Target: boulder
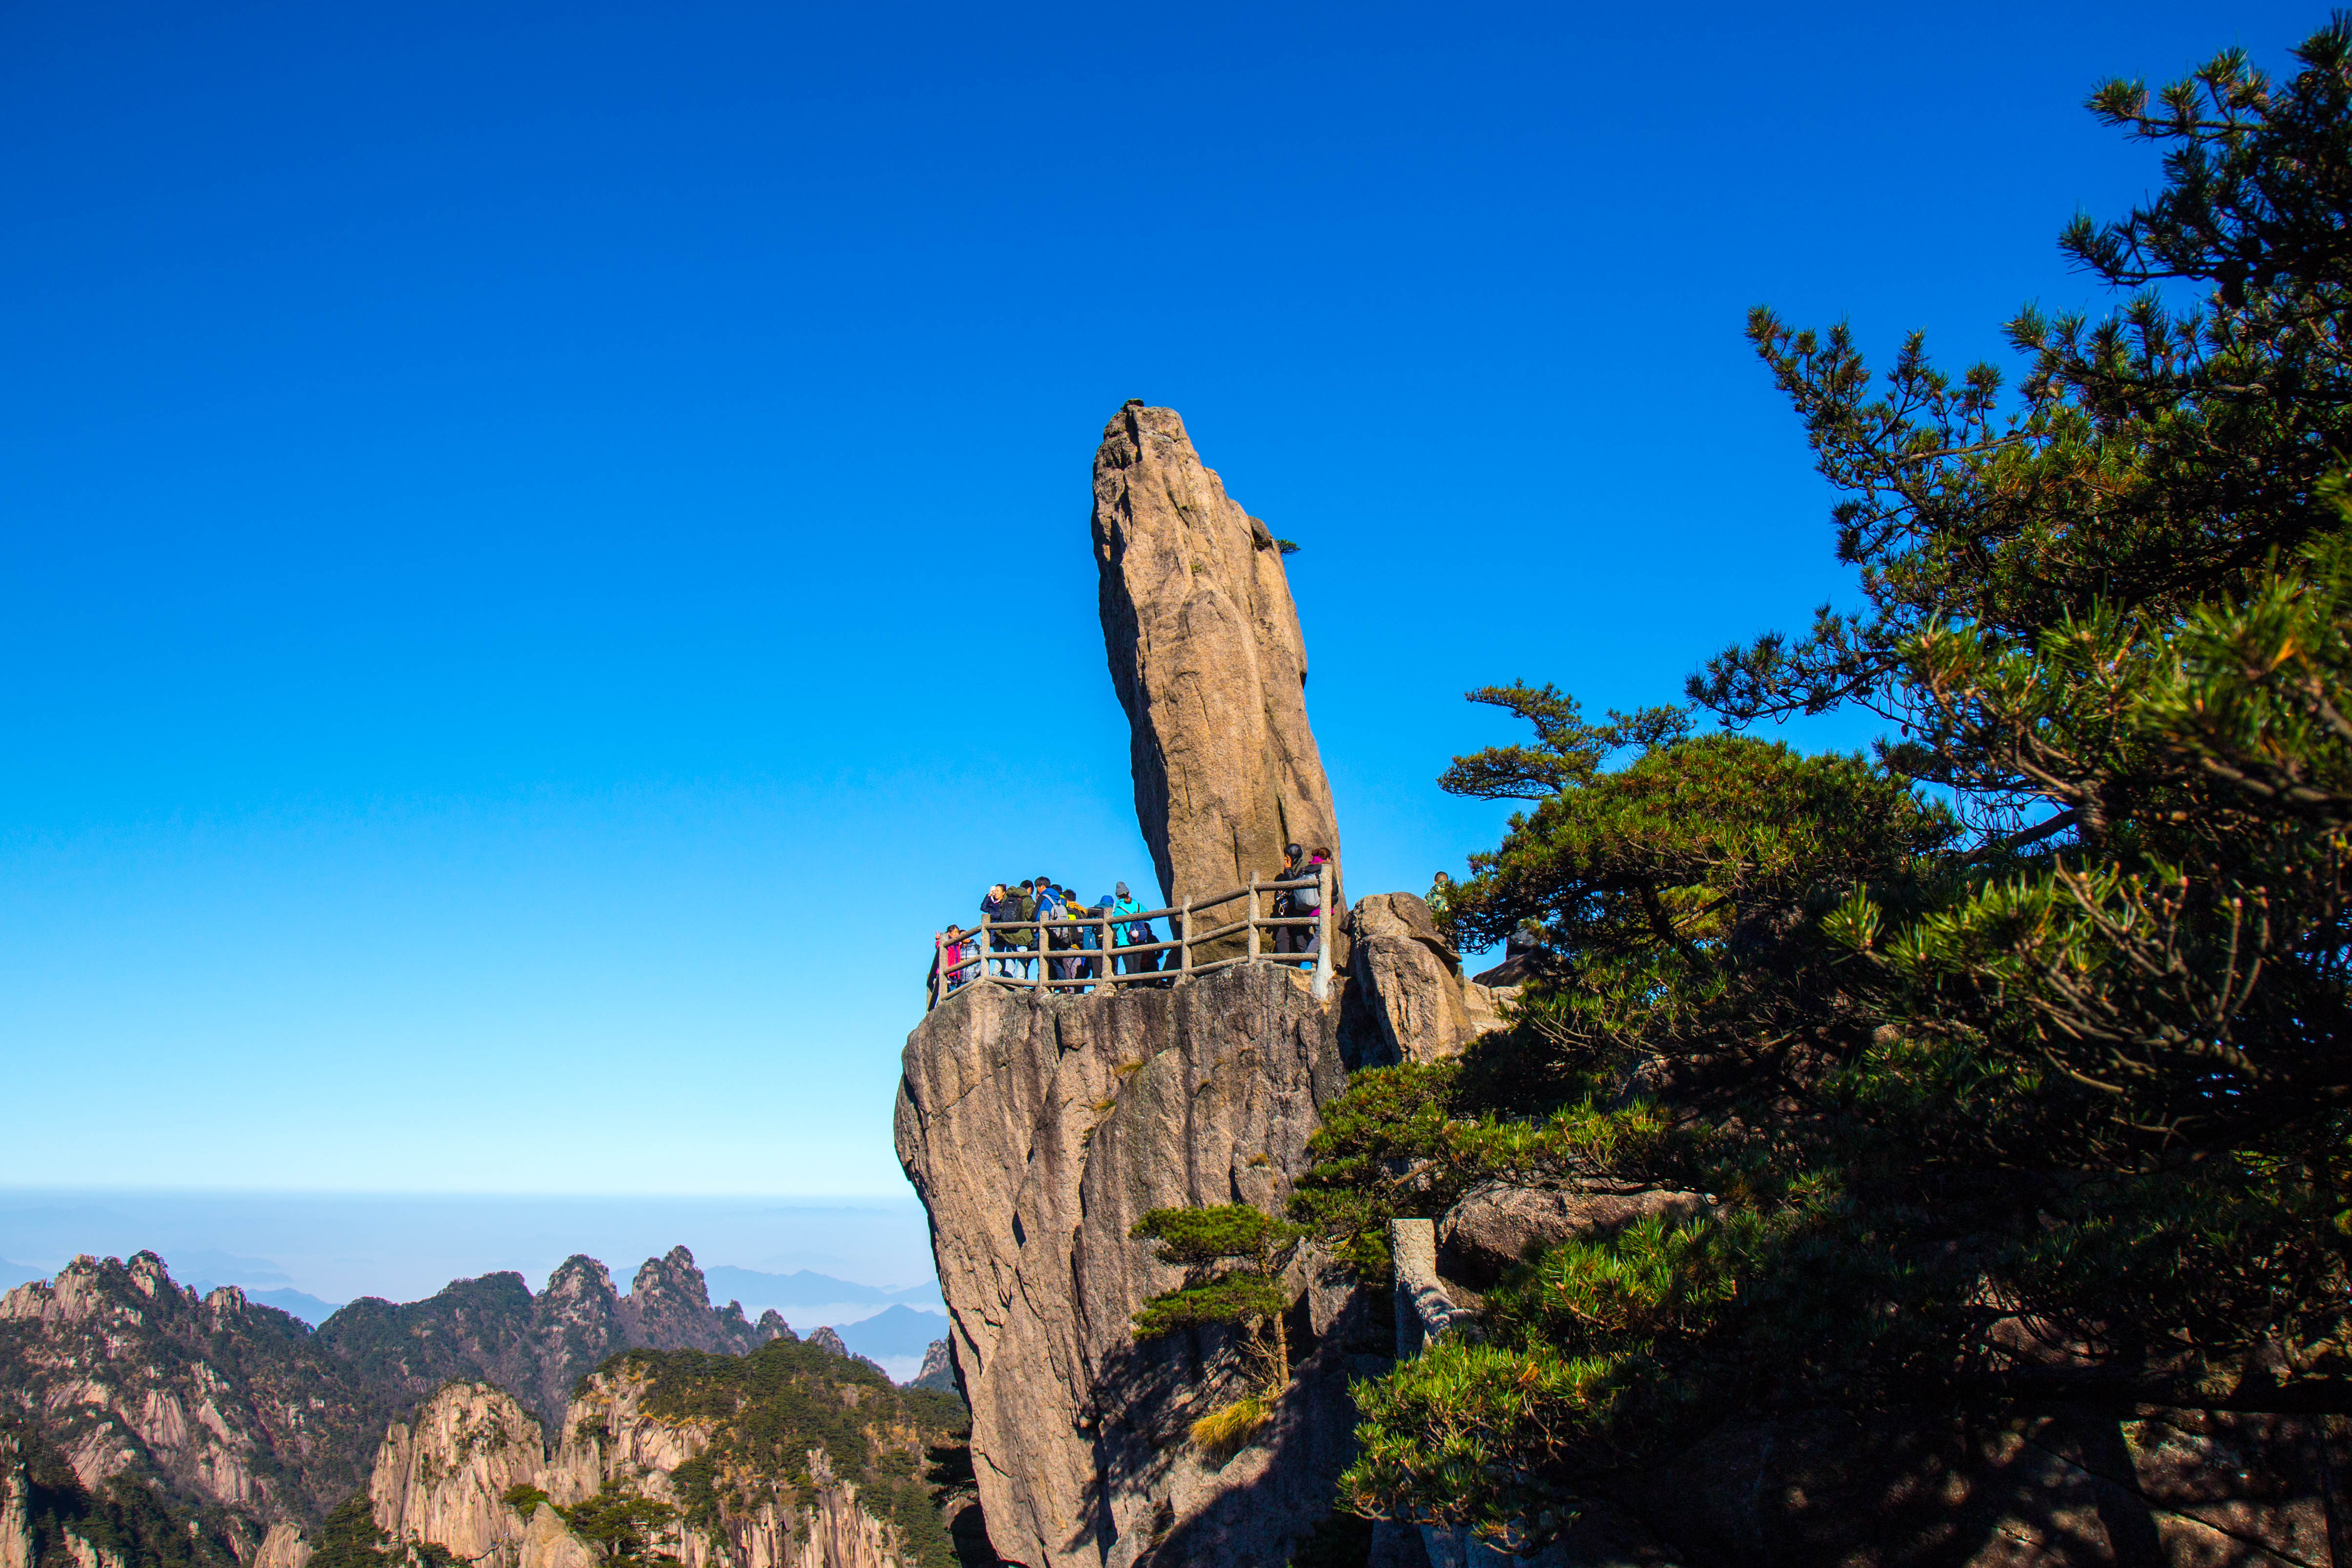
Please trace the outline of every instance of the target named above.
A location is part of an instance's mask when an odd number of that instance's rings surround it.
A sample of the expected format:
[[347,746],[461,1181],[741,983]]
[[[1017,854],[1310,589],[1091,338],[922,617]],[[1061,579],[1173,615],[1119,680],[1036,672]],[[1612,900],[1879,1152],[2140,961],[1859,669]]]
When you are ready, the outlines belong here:
[[1594,1184],[1566,1190],[1492,1185],[1472,1191],[1445,1214],[1437,1230],[1438,1267],[1446,1277],[1481,1289],[1494,1282],[1503,1270],[1536,1251],[1579,1235],[1617,1229],[1653,1215],[1698,1212],[1708,1204],[1705,1195],[1671,1189],[1639,1187],[1625,1184]]
[[1108,424],[1094,465],[1093,538],[1100,581],[1100,614],[1112,680],[1130,722],[1132,770],[1139,819],[1167,902],[1213,896],[1277,873],[1287,841],[1332,852],[1336,884],[1340,846],[1331,795],[1303,701],[1307,660],[1279,548],[1266,526],[1228,497],[1218,476],[1202,463],[1176,411],[1129,403]]
[[1350,973],[1360,993],[1360,1008],[1378,1037],[1363,1058],[1373,1062],[1433,1061],[1459,1055],[1477,1035],[1499,1024],[1492,995],[1481,988],[1474,993],[1461,977],[1459,956],[1438,930],[1424,900],[1405,892],[1368,896],[1349,915]]

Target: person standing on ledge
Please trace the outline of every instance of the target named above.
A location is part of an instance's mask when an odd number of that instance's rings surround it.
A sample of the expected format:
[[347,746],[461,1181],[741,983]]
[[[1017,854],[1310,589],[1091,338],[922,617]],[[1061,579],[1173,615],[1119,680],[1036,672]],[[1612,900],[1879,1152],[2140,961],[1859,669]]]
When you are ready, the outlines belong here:
[[[1305,927],[1277,926],[1275,930],[1275,952],[1278,955],[1304,952]],[[1286,859],[1275,879],[1278,881],[1293,881],[1306,874],[1304,868],[1304,852],[1298,843],[1293,842],[1286,846]],[[1276,918],[1294,917],[1302,912],[1293,891],[1286,890],[1275,895],[1270,914]]]
[[[1142,906],[1133,899],[1127,883],[1116,883],[1112,913],[1118,922],[1114,927],[1117,943],[1122,948],[1152,943],[1158,938],[1150,921],[1132,918],[1142,914]],[[1118,964],[1119,973],[1129,976],[1157,973],[1161,954],[1157,952],[1142,953],[1125,952],[1120,955]]]
[[[1293,901],[1297,915],[1310,917],[1319,915],[1322,906],[1321,874],[1330,862],[1329,850],[1318,846],[1297,874],[1302,877],[1317,879],[1314,884],[1297,890]],[[1284,928],[1297,932],[1300,940],[1292,951],[1303,955],[1315,955],[1320,951],[1321,933],[1319,925]]]
[[1433,884],[1424,901],[1430,910],[1433,923],[1449,943],[1455,942],[1451,900],[1456,886],[1447,872],[1441,870],[1435,873]]

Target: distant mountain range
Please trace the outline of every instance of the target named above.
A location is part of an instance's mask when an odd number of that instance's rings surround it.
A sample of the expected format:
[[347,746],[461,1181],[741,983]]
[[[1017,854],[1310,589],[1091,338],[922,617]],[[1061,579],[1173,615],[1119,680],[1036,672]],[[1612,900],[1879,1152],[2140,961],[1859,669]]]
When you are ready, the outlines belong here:
[[[865,1356],[891,1370],[893,1362],[921,1361],[931,1343],[947,1338],[947,1321],[944,1314],[895,1304],[875,1316],[834,1328],[851,1354]],[[898,1379],[907,1382],[911,1374]]]
[[789,1320],[796,1319],[812,1324],[846,1315],[833,1309],[863,1307],[882,1308],[901,1304],[944,1313],[944,1302],[935,1281],[894,1290],[858,1283],[805,1270],[779,1274],[720,1265],[704,1271],[712,1301],[738,1300],[750,1316],[772,1308]]
[[[712,1301],[738,1301],[752,1322],[768,1310],[806,1328],[828,1322],[839,1327],[898,1304],[943,1314],[945,1306],[935,1281],[898,1289],[881,1288],[809,1270],[775,1273],[721,1265],[703,1271]],[[215,1250],[184,1251],[170,1259],[173,1270],[202,1296],[221,1284],[236,1285],[249,1301],[278,1308],[316,1328],[345,1303],[327,1301],[295,1288],[289,1277],[268,1260],[243,1258]],[[25,1281],[51,1278],[52,1269],[0,1259],[0,1291]],[[944,1332],[941,1324],[933,1323],[933,1338]],[[921,1345],[908,1354],[920,1357]]]

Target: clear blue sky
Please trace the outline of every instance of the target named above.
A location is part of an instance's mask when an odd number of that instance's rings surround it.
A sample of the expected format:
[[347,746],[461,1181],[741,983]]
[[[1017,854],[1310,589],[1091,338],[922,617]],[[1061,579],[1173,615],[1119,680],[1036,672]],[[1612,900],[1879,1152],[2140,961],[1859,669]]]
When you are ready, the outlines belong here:
[[2154,155],[2097,128],[2078,105],[2105,74],[2170,76],[2233,41],[2269,62],[2326,18],[2319,5],[1024,6],[412,4],[387,5],[17,0],[0,21],[0,1056],[7,1118],[0,1184],[385,1191],[874,1194],[902,1192],[887,1136],[899,1046],[918,1013],[928,934],[1005,873],[1146,884],[1086,536],[1090,452],[1122,399],[1175,405],[1237,497],[1305,548],[1291,562],[1355,892],[1420,887],[1496,836],[1503,811],[1434,791],[1447,756],[1509,734],[1459,694],[1525,674],[1607,705],[1668,699],[1705,654],[1844,591],[1801,435],[1738,336],[1752,302],[1816,323],[1848,314],[1875,347],[1918,325],[1955,363],[1990,351],[2017,305],[2093,302],[2052,241],[2076,208],[2113,214],[2156,183]]

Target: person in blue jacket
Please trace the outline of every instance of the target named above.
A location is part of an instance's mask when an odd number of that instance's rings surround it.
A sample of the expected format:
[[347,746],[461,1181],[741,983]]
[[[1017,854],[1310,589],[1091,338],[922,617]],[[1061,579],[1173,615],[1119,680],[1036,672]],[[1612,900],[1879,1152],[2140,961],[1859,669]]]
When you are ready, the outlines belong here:
[[[1143,907],[1133,899],[1127,883],[1117,883],[1111,909],[1117,922],[1112,928],[1118,946],[1123,947],[1150,944],[1158,939],[1150,921],[1132,918],[1141,914]],[[1161,953],[1156,951],[1146,953],[1122,953],[1118,960],[1120,972],[1127,975],[1151,974],[1159,970]]]

